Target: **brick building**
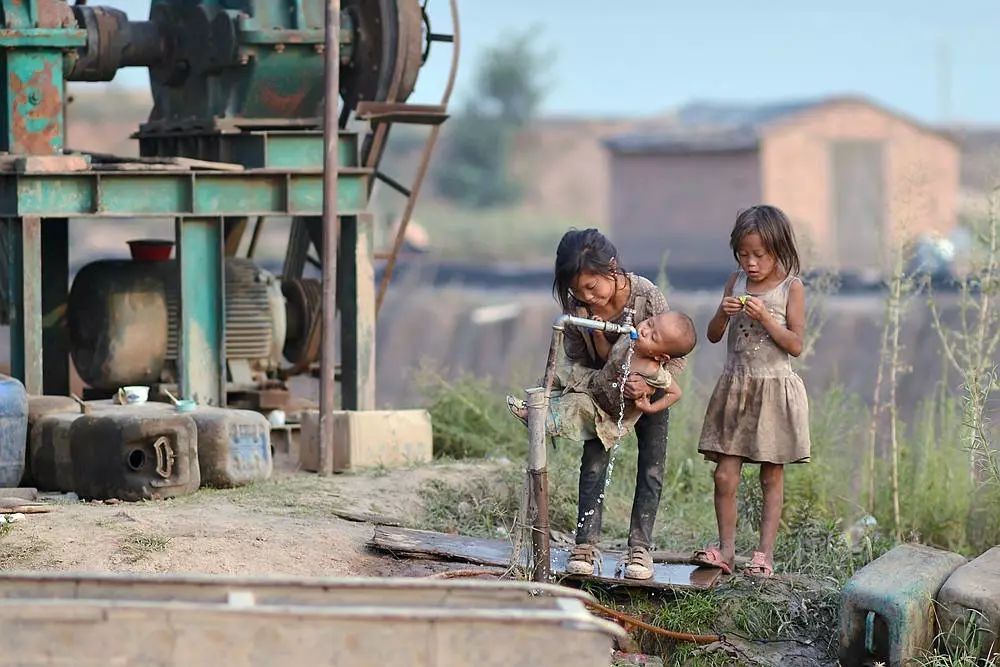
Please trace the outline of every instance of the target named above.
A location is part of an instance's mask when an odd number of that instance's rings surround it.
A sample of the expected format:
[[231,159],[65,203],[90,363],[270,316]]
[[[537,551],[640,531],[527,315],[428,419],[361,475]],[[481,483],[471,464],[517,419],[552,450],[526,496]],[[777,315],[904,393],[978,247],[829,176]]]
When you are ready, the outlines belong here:
[[948,234],[956,224],[959,177],[959,147],[950,137],[862,98],[841,97],[797,103],[754,106],[688,105],[666,121],[604,141],[610,153],[610,213],[612,234],[626,265],[647,273],[656,271],[666,250],[671,271],[723,271],[734,264],[727,239],[738,210],[759,202],[780,206],[791,218],[810,267],[828,267],[859,275],[877,275],[900,226],[913,235]]

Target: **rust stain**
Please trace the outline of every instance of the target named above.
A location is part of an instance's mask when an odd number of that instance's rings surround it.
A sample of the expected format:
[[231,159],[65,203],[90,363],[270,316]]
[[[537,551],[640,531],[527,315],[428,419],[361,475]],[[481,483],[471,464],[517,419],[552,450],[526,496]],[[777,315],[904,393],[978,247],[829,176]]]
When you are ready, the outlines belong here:
[[261,101],[264,106],[273,111],[277,117],[293,117],[301,115],[299,112],[307,93],[306,89],[301,89],[294,93],[286,95],[280,93],[269,87],[261,87]]
[[[13,101],[13,115],[11,119],[12,141],[11,152],[25,154],[38,154],[42,155],[55,153],[58,147],[57,140],[61,138],[60,123],[62,111],[61,96],[61,86],[54,81],[53,63],[45,63],[42,69],[36,72],[25,82],[14,70],[9,74],[8,83]],[[39,120],[44,122],[41,129],[33,130],[29,125],[37,125]]]

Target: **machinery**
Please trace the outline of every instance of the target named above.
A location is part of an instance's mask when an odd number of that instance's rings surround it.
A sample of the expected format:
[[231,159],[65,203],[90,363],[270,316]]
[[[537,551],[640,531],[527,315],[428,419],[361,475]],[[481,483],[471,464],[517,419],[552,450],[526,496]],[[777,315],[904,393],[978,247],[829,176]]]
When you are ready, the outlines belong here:
[[[231,404],[263,410],[284,407],[290,376],[313,372],[327,390],[338,377],[342,409],[374,408],[374,321],[446,111],[458,58],[456,0],[449,0],[454,35],[432,32],[425,0],[167,0],[152,0],[148,20],[133,20],[120,10],[64,0],[0,0],[0,62],[5,80],[4,104],[0,109],[0,249],[5,267],[3,320],[11,325],[12,370],[32,394],[69,392],[69,358],[93,394],[107,393],[124,384],[164,385],[204,404]],[[147,122],[138,127],[139,159],[74,153],[65,146],[66,81],[110,81],[122,67],[148,67],[154,103]],[[68,294],[68,219],[117,218],[126,226],[130,217],[174,219],[176,259],[164,261],[101,261],[82,268]],[[391,126],[402,121],[431,127],[416,178],[408,187],[381,171],[380,162]],[[393,249],[377,256],[372,246],[372,220],[366,210],[373,185],[378,179],[407,198]],[[433,42],[452,42],[451,77],[439,105],[406,104]],[[262,225],[275,216],[293,219],[282,276],[274,276],[256,266],[252,259]],[[339,360],[325,354],[323,328],[338,323]],[[389,261],[381,287],[375,288],[373,265],[378,258]],[[307,262],[323,267],[324,282],[303,278]],[[339,88],[339,108],[326,109],[326,90]],[[242,237],[252,233],[247,257],[236,257]],[[323,128],[336,122],[339,140]]]

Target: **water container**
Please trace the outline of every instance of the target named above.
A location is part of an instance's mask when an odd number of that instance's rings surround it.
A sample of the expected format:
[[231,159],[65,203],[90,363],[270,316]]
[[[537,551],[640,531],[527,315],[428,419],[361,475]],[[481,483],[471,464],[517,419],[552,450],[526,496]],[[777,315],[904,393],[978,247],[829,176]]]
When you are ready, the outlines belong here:
[[27,449],[25,459],[25,467],[21,482],[22,486],[38,486],[32,471],[31,439],[35,424],[44,417],[54,414],[81,412],[78,403],[72,398],[65,396],[43,396],[28,396],[28,403]]
[[74,472],[71,455],[71,426],[81,415],[77,408],[77,412],[65,412],[43,416],[32,425],[28,457],[33,482],[40,490],[64,492],[75,491]]
[[187,416],[175,414],[158,414],[126,406],[103,410],[80,416],[71,427],[71,454],[76,494],[88,499],[116,498],[128,501],[169,498],[194,492],[200,484],[197,443],[197,429],[193,420]]
[[991,655],[1000,655],[1000,545],[991,549],[971,562],[957,569],[942,586],[938,596],[938,612],[940,629],[951,648],[958,649],[961,644],[978,646],[980,658],[986,659]]
[[188,414],[196,423],[198,435],[198,455],[203,484],[215,487],[232,487],[270,478],[273,466],[270,439],[270,425],[266,417],[253,411],[208,407],[200,407]]
[[87,404],[96,412],[115,409],[137,414],[167,415],[182,414],[191,418],[196,424],[199,465],[202,485],[220,488],[236,487],[270,478],[273,468],[272,452],[270,442],[270,425],[266,417],[254,411],[204,406],[189,412],[178,413],[173,405],[164,403],[148,403],[137,406],[117,406],[108,401],[96,401]]
[[16,379],[0,374],[0,487],[16,487],[20,484],[25,464],[25,452],[27,432],[27,395],[23,385]]
[[859,665],[868,662],[882,662],[891,667],[901,667],[931,648],[936,634],[935,627],[934,599],[942,585],[953,571],[965,563],[965,558],[960,555],[920,545],[906,544],[897,547],[872,562],[853,576],[844,587],[841,600],[840,659],[842,666]]

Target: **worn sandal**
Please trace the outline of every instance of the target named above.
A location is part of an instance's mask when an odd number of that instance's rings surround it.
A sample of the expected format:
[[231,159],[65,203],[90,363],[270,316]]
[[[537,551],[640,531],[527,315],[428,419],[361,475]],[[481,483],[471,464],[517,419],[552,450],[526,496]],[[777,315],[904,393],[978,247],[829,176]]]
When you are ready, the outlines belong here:
[[526,409],[526,401],[514,397],[507,394],[506,399],[507,407],[512,416],[513,416],[527,426],[527,418],[520,415],[518,411],[521,410]]
[[750,562],[743,568],[743,575],[748,577],[761,579],[770,578],[773,574],[773,565],[768,560],[766,554],[759,552],[754,552]]
[[732,565],[723,560],[721,552],[718,548],[713,546],[703,550],[696,551],[691,560],[693,564],[721,569],[723,573],[728,575],[732,574]]

